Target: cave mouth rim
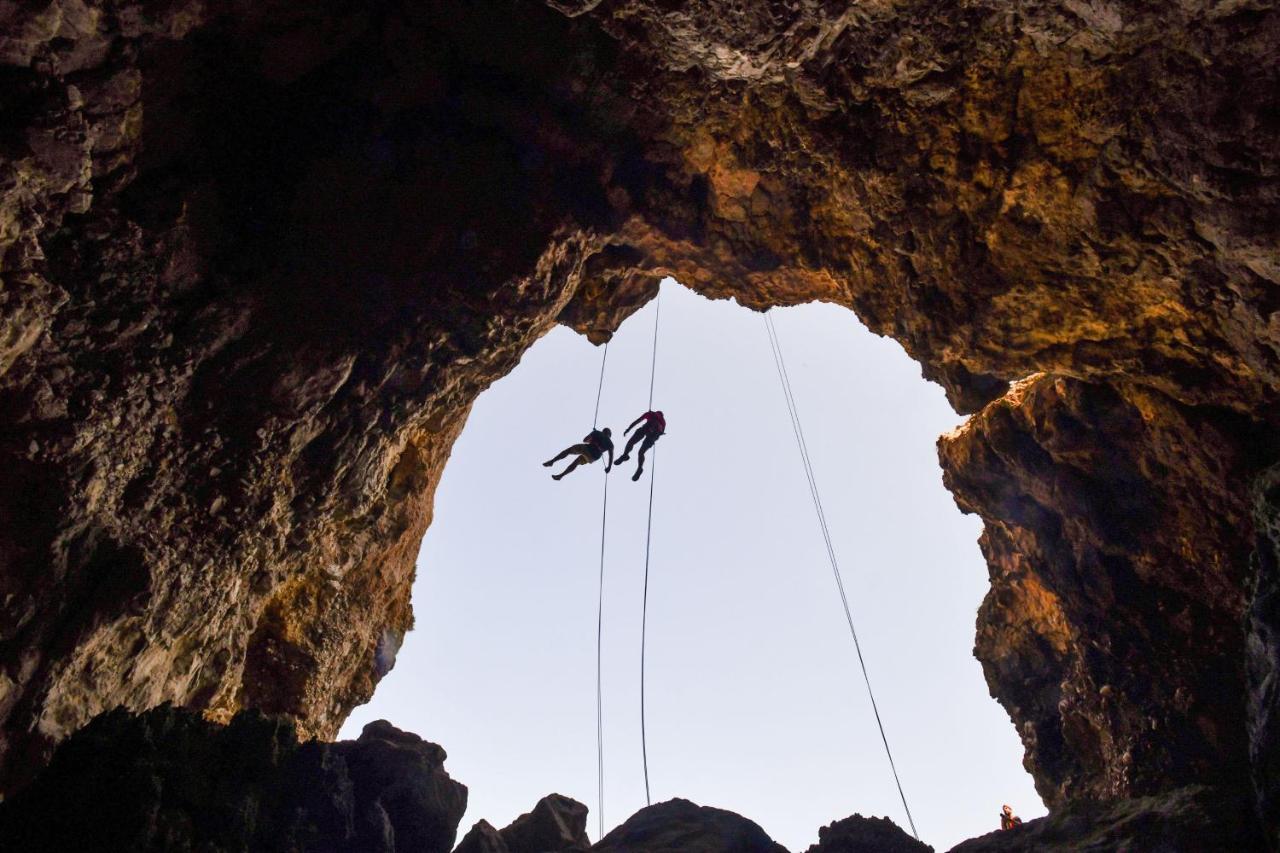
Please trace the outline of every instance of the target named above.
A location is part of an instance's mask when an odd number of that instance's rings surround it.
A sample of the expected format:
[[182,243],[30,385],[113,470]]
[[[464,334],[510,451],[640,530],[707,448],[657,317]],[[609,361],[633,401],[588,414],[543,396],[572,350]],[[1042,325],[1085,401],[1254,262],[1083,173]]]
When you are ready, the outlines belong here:
[[[581,406],[575,403],[570,411],[576,414],[579,409],[585,409],[585,415],[590,416],[595,397],[598,375],[599,361],[602,357],[603,346],[591,342],[585,334],[564,323],[556,323],[548,332],[533,343],[522,355],[519,363],[477,397],[467,422],[456,440],[450,461],[452,465],[446,467],[446,472],[456,469],[459,449],[468,438],[468,433],[474,429],[478,419],[488,406],[482,401],[491,399],[495,396],[494,387],[519,382],[519,373],[529,358],[538,358],[537,353],[548,345],[545,341],[555,335],[566,341],[574,341],[573,346],[581,353],[586,353],[580,358],[586,365],[581,371],[585,378],[575,393],[580,399]],[[946,399],[940,384],[922,375],[919,364],[908,355],[900,343],[892,337],[882,336],[872,332],[849,306],[829,300],[815,300],[793,306],[782,306],[800,311],[813,310],[826,312],[847,322],[849,316],[855,321],[851,326],[857,334],[862,335],[875,346],[885,348],[909,373],[909,380],[913,387],[929,389],[927,393],[934,397],[944,407],[949,419],[948,427],[954,430],[962,427],[968,421],[970,416],[959,414]],[[736,299],[710,296],[689,287],[673,277],[667,276],[662,279],[662,290],[678,290],[685,297],[698,297],[697,303],[716,313],[730,313],[748,323],[755,323],[756,319],[747,315],[764,316],[764,312],[743,304]],[[941,472],[936,456],[929,456],[927,464],[933,475],[933,487],[945,503],[947,513],[955,518],[972,520],[973,535],[964,542],[970,550],[975,561],[976,572],[984,581],[983,590],[985,590],[986,569],[976,545],[977,533],[982,528],[975,515],[967,516],[956,507],[951,495],[942,487]],[[645,322],[647,302],[638,309],[627,316],[611,337],[611,341],[617,341],[622,334],[629,337],[633,332],[638,340],[631,345],[637,352],[633,353],[638,361],[643,361],[643,380],[649,381],[648,364],[650,355],[647,337],[650,333],[651,326]],[[444,502],[440,499],[446,492],[438,491],[435,506],[435,518],[420,543],[418,560],[419,578],[431,574],[431,570],[426,568],[430,561],[427,552],[430,548],[431,530],[445,530],[446,514],[443,510]],[[990,696],[989,690],[976,661],[968,654],[967,659],[974,669],[966,676],[984,704],[994,710],[1000,707]],[[1008,729],[1009,736],[1017,746],[1017,755],[1010,757],[1009,770],[1030,781],[1030,776],[1023,765],[1021,758],[1021,744],[1017,742],[1017,737],[1002,711],[994,711],[1001,717],[1002,725]],[[352,731],[356,721],[365,719],[368,708],[379,702],[385,691],[381,684],[370,702],[353,710],[344,723],[342,729],[345,736]],[[765,409],[773,411],[785,411],[781,400],[773,400],[776,388],[761,388],[761,394],[767,402],[761,404]],[[795,460],[789,456],[795,453],[794,445],[778,447],[778,455],[786,457],[783,468],[794,476]],[[613,371],[616,360],[624,358],[616,344],[609,356],[608,370]],[[1020,812],[1035,813],[1044,806],[1038,795],[1031,791],[1036,808],[1020,808]],[[415,580],[413,602],[420,605],[426,597]],[[932,448],[937,438],[944,430],[932,431],[926,446]],[[760,340],[750,342],[763,354],[764,335],[760,333]],[[972,645],[972,625],[970,621],[967,628],[966,645]],[[660,357],[658,384],[661,388],[663,368]],[[670,326],[664,326],[662,332],[665,344]],[[575,339],[580,339],[589,345],[590,349],[582,348]],[[766,376],[765,383],[777,382],[776,376]],[[445,488],[444,484],[449,478],[442,474],[440,488]],[[665,309],[663,313],[664,324],[671,315]],[[402,652],[397,661],[402,667],[405,662]],[[394,715],[383,713],[382,718],[398,719]],[[594,477],[599,475],[594,471],[585,473],[587,477]],[[414,655],[415,660],[427,650],[423,649]],[[806,515],[805,522],[812,525],[812,518]],[[823,598],[815,607],[824,606],[826,602]],[[668,310],[673,313],[679,309],[673,305]],[[804,507],[799,507],[798,512],[809,513]],[[731,312],[725,310],[731,306],[739,310]],[[669,374],[672,369],[669,362],[665,371]],[[613,383],[614,379],[607,379],[606,387]],[[810,540],[814,537],[815,531],[809,531]],[[596,513],[600,509],[597,494]],[[848,644],[848,636],[846,632],[843,642]],[[730,303],[723,307],[714,303]],[[668,404],[658,402],[657,407],[661,407]],[[976,604],[970,614],[977,612]],[[634,323],[627,323],[634,318],[638,320]],[[833,597],[828,590],[826,598]],[[539,474],[546,473],[539,467]],[[406,645],[411,641],[405,636]],[[629,482],[619,486],[631,486]],[[585,538],[590,539],[593,534],[588,534]],[[645,401],[641,400],[635,404],[640,405]],[[558,330],[563,325],[565,332]],[[413,632],[420,638],[420,632]],[[584,529],[591,525],[586,522]],[[978,681],[972,680],[976,674]],[[1019,794],[1019,802],[1024,799]],[[825,582],[830,585],[829,577]],[[788,444],[792,440],[787,436]],[[574,476],[583,476],[581,472]],[[665,352],[672,352],[669,347]],[[609,391],[602,392],[607,395]]]

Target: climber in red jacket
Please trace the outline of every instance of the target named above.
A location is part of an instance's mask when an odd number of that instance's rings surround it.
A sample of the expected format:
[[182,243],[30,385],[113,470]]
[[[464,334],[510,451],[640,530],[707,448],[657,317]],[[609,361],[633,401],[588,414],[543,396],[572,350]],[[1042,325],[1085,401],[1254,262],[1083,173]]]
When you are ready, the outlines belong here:
[[655,410],[646,412],[640,416],[624,431],[624,436],[643,423],[630,438],[622,455],[616,460],[618,465],[628,460],[632,449],[636,444],[640,443],[638,455],[637,469],[632,477],[633,482],[638,480],[643,472],[645,454],[665,432],[666,424],[664,414],[660,411]]
[[1004,804],[1001,813],[1001,830],[1010,830],[1022,824],[1022,819],[1014,815],[1010,805]]
[[544,467],[549,467],[569,456],[577,456],[566,469],[558,474],[553,474],[553,479],[560,480],[580,465],[593,463],[607,452],[609,459],[605,472],[609,473],[614,464],[613,452],[614,448],[611,438],[611,430],[607,427],[601,430],[593,429],[580,443],[571,446],[550,460],[543,463]]

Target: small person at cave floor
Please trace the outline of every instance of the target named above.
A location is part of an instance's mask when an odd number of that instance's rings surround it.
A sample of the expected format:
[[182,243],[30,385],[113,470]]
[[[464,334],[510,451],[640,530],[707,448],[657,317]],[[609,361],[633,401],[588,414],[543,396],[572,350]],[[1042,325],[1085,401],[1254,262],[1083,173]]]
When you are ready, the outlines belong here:
[[620,464],[628,460],[632,449],[637,443],[641,443],[638,454],[637,468],[632,477],[632,481],[637,481],[643,472],[645,454],[665,432],[665,417],[661,411],[654,410],[646,412],[640,416],[624,431],[624,436],[638,425],[644,423],[631,437],[626,446],[623,453],[616,461]]
[[561,479],[580,465],[594,463],[607,452],[609,459],[606,469],[606,475],[614,465],[614,448],[611,438],[611,430],[607,427],[602,430],[594,429],[578,444],[572,445],[550,460],[543,463],[544,467],[549,467],[561,460],[570,456],[577,456],[564,471],[552,475],[555,480]]
[[1001,830],[1009,830],[1022,824],[1022,819],[1014,815],[1010,805],[1004,804],[1000,816]]

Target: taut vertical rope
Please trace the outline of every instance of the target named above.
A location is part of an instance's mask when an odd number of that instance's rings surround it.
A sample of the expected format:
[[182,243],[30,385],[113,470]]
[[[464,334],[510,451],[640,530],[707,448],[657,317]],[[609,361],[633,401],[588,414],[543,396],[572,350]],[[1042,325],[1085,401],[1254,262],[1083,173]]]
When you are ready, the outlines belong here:
[[601,366],[596,403],[593,416],[593,432],[598,426],[598,416],[601,402],[609,342],[605,342],[603,349]]
[[818,488],[797,407],[779,340],[771,316],[766,312],[764,319],[778,373],[791,420],[794,433],[836,584],[855,648],[864,681],[891,771],[913,835],[919,840],[918,833],[904,793],[874,695],[843,582]]
[[[642,754],[647,806],[651,804],[651,800],[647,753],[646,704],[645,702],[647,629],[647,597],[649,585],[649,573],[654,492],[656,476],[656,442],[652,449],[652,459],[650,465],[650,487],[646,533],[644,584],[642,613],[641,683],[640,688],[641,712]],[[660,291],[655,303],[655,315],[651,367],[651,380],[649,392],[649,410],[652,411],[656,374],[656,363],[660,309]]]
[[656,377],[656,362],[660,313],[660,290],[658,295],[655,299],[655,318],[652,350],[651,371],[651,380],[649,392],[649,409],[652,410]]
[[604,582],[605,548],[607,517],[608,471],[605,471],[602,507],[602,521],[597,622],[597,676],[596,680],[597,708],[598,785],[598,819],[599,831],[598,840],[604,836],[604,760],[603,727],[602,673],[603,586]]
[[654,483],[656,472],[656,445],[653,449],[653,460],[651,464],[648,521],[646,532],[646,549],[642,614],[641,691],[641,711],[642,753],[646,794],[646,805],[652,805],[651,799],[647,755],[645,680],[645,672],[647,629],[647,599],[649,583],[649,562],[651,538]]
[[[597,676],[596,681],[597,717],[598,812],[599,840],[604,834],[604,757],[603,734],[602,664],[603,593],[607,520],[608,468],[605,468],[602,505],[602,527],[600,541],[600,554],[597,629]],[[603,348],[600,376],[593,420],[593,432],[597,427],[608,353],[608,341]]]

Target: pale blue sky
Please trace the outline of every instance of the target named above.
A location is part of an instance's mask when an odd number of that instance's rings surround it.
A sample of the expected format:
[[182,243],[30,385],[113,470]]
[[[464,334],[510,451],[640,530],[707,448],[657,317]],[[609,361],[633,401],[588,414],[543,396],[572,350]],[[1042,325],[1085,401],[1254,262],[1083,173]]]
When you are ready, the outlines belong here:
[[[668,280],[663,287],[656,404],[668,417],[668,435],[659,442],[649,604],[648,739],[654,802],[677,796],[742,813],[794,852],[815,843],[819,826],[852,814],[885,815],[906,826],[867,699],[804,479],[761,316],[730,302],[711,302]],[[554,483],[540,463],[590,430],[601,350],[559,327],[478,400],[437,491],[435,520],[422,547],[413,598],[418,622],[372,702],[354,711],[342,734],[352,738],[371,719],[385,718],[446,747],[450,774],[471,788],[463,832],[481,817],[500,827],[557,791],[590,805],[589,832],[596,837],[596,609],[603,462]],[[976,517],[961,515],[941,482],[934,441],[962,420],[895,342],[873,336],[845,308],[811,305],[774,312],[838,556],[885,725],[921,837],[939,850],[998,827],[998,808],[1007,801],[1026,819],[1044,811],[1020,762],[1021,746],[1005,713],[991,698],[972,653],[975,613],[987,586]],[[604,671],[607,828],[644,806],[639,720],[639,643],[648,476],[632,484],[630,464],[611,475],[606,567]],[[624,323],[611,347],[600,418],[617,436],[647,406],[653,305]]]

